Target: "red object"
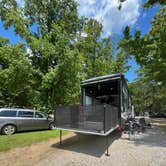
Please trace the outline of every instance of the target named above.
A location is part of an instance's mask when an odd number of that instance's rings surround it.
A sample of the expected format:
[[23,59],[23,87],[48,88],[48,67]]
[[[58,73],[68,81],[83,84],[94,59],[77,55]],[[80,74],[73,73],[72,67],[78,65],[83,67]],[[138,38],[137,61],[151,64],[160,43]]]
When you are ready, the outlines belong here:
[[124,130],[124,126],[120,126],[116,129],[119,131],[123,131]]

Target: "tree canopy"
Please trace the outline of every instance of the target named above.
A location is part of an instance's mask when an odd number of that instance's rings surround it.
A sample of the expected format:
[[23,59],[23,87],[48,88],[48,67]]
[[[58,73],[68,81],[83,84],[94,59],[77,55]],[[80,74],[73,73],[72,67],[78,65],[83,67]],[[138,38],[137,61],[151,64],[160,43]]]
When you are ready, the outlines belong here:
[[100,75],[118,72],[124,72],[128,70],[126,66],[127,61],[124,57],[122,51],[118,51],[115,55],[113,51],[110,37],[101,38],[102,28],[102,24],[93,19],[88,19],[84,17],[80,17],[78,14],[76,1],[72,0],[51,0],[47,1],[43,0],[38,1],[34,0],[25,0],[24,6],[20,7],[15,0],[2,0],[0,3],[0,17],[3,22],[4,28],[8,29],[8,28],[13,27],[15,33],[19,35],[23,40],[24,42],[12,45],[5,39],[1,38],[0,43],[0,66],[1,64],[0,75],[1,80],[0,89],[0,94],[1,98],[0,102],[0,106],[10,105],[19,106],[34,107],[40,109],[49,110],[53,109],[58,105],[74,104],[79,103],[80,97],[80,82],[84,79]]
[[34,0],[25,0],[24,6],[20,7],[15,0],[0,0],[0,18],[5,29],[13,28],[15,33],[23,39],[18,44],[11,44],[9,40],[4,38],[0,37],[0,106],[16,106],[34,108],[47,111],[53,109],[59,105],[76,104],[80,102],[80,83],[82,80],[96,76],[121,72],[124,73],[130,68],[127,66],[128,58],[133,57],[140,67],[137,80],[130,85],[133,102],[137,111],[154,111],[154,112],[166,110],[165,102],[166,88],[165,70],[166,66],[165,54],[166,50],[166,5],[165,0],[147,0],[143,7],[146,9],[159,3],[160,9],[152,20],[152,26],[148,33],[144,35],[137,29],[133,35],[129,26],[125,27],[123,38],[120,40],[117,48],[115,48],[114,43],[110,36],[102,37],[102,24],[94,19],[89,19],[78,15],[77,7],[78,5],[75,0],[42,0],[38,1]]
[[[134,35],[130,32],[130,28],[131,27],[127,26],[124,31],[124,37],[120,41],[120,46],[123,51],[130,57],[134,57],[136,61],[140,67],[138,74],[137,82],[131,84],[131,86],[133,97],[133,101],[138,111],[150,111],[157,112],[162,110],[166,110],[165,106],[166,86],[166,76],[165,72],[166,66],[166,58],[165,54],[166,50],[166,10],[165,1],[154,1],[148,0],[144,5],[144,7],[149,7],[158,3],[160,3],[161,7],[154,17],[151,22],[152,26],[148,33],[144,35],[141,35],[141,32],[138,30],[135,31]],[[138,90],[137,88],[138,85]]]

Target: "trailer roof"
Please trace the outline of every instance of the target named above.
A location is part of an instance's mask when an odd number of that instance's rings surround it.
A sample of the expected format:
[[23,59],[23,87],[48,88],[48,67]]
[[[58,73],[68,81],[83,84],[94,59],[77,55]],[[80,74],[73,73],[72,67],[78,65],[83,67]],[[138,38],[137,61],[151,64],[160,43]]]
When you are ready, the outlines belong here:
[[96,77],[82,81],[81,84],[82,85],[86,85],[95,83],[107,81],[112,80],[121,79],[123,76],[123,74],[119,73],[115,74],[107,75]]

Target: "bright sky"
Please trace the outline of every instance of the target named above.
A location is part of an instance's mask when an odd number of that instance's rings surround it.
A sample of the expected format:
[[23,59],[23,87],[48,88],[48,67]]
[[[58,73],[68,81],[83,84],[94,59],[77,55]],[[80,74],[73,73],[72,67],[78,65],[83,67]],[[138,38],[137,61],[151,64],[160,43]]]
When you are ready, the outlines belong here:
[[[97,19],[99,21],[103,24],[103,32],[102,36],[112,35],[116,35],[121,38],[124,27],[128,25],[131,26],[132,30],[138,29],[139,30],[144,34],[150,30],[151,26],[150,22],[153,17],[159,8],[159,6],[154,7],[147,10],[143,10],[141,9],[142,3],[146,0],[128,0],[122,4],[122,6],[121,10],[118,10],[118,0],[76,0],[79,4],[78,10],[80,15],[88,17]],[[20,37],[14,33],[12,28],[6,31],[3,27],[3,24],[0,20],[0,36],[9,38],[11,43],[13,44],[22,41]],[[128,62],[132,67],[125,75],[126,77],[130,82],[133,81],[136,77],[136,75],[135,70],[139,68],[138,67],[135,61],[133,59]],[[25,0],[17,0],[18,3],[22,6],[24,1]]]

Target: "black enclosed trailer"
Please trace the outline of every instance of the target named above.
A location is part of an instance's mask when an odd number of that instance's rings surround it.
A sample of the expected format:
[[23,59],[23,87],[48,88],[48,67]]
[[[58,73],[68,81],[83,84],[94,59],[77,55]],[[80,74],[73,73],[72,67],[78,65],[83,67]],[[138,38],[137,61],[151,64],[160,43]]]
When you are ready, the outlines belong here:
[[54,113],[55,121],[57,129],[62,130],[67,130],[82,133],[106,136],[120,126],[122,122],[121,115],[129,115],[131,112],[131,102],[127,85],[125,78],[122,74],[115,74],[113,75],[108,75],[94,78],[86,80],[81,83],[81,90],[82,94],[81,105],[67,106],[63,106],[56,108]]

